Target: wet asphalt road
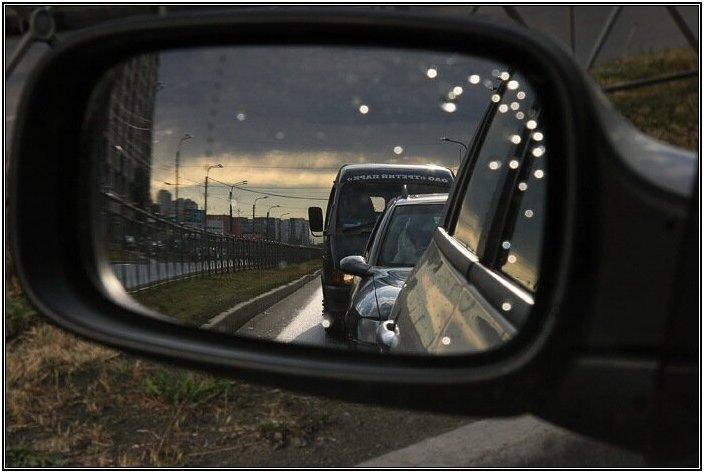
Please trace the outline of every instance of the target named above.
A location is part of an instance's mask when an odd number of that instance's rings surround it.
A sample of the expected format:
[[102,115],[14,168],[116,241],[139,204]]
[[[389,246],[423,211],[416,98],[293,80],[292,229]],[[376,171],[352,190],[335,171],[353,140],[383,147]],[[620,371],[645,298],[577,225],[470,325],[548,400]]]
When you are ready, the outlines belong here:
[[253,318],[236,332],[239,335],[274,340],[286,343],[294,343],[347,349],[346,343],[327,335],[321,324],[323,320],[322,295],[322,290],[319,278],[316,278],[297,291],[264,311]]

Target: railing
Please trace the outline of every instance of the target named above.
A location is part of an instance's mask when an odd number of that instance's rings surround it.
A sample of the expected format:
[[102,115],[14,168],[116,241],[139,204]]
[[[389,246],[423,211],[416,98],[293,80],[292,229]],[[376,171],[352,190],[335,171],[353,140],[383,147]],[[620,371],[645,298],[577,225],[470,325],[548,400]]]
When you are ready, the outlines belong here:
[[237,271],[272,268],[322,258],[322,249],[303,245],[294,245],[273,241],[215,234],[193,227],[177,224],[158,215],[148,212],[125,201],[115,194],[104,192],[103,198],[101,230],[106,254],[116,276],[128,291],[134,292],[177,280],[202,277]]

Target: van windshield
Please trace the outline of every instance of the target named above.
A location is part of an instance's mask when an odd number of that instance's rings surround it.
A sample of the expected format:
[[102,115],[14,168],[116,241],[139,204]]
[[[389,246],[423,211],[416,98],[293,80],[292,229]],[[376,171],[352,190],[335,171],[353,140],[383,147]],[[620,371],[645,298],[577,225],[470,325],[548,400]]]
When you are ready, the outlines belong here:
[[[349,183],[344,184],[338,200],[337,223],[337,231],[342,233],[356,231],[371,231],[378,217],[383,212],[389,200],[401,195],[404,182],[371,182]],[[406,183],[409,194],[419,194],[442,193],[447,192],[448,184],[413,183]]]

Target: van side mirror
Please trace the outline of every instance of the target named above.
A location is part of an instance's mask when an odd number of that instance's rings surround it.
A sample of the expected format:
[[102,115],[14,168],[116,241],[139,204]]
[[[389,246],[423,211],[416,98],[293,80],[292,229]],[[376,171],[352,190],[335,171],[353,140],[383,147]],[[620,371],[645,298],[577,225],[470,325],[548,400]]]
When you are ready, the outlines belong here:
[[309,207],[308,209],[309,225],[312,232],[319,232],[323,231],[323,215],[321,207]]

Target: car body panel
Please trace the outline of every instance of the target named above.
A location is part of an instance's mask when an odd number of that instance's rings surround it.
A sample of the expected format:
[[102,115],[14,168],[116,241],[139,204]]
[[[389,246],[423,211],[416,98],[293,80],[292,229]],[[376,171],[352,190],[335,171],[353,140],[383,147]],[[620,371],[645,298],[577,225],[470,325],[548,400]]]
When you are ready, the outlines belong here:
[[398,322],[400,345],[391,352],[400,353],[431,353],[435,354],[480,352],[502,345],[517,333],[516,327],[506,318],[493,309],[492,305],[482,296],[475,286],[467,285],[465,276],[455,269],[439,250],[436,242],[432,241],[406,282],[407,290],[401,291],[390,317]]

